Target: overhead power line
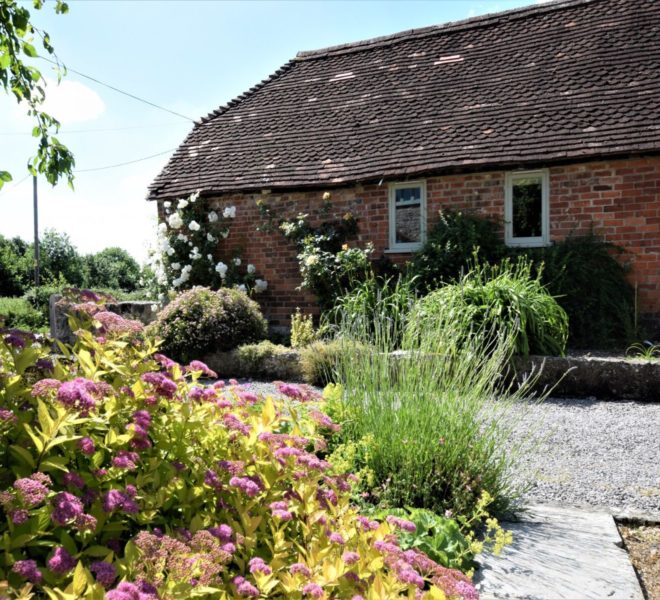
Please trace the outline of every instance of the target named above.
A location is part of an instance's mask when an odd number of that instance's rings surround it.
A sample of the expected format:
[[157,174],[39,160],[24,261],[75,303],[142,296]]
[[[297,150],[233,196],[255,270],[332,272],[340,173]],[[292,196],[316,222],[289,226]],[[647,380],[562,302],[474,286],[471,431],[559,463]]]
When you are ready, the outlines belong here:
[[[112,128],[95,128],[71,130],[62,128],[59,133],[64,134],[94,133],[103,132],[112,132],[143,129],[149,128],[166,127],[171,125],[175,122],[161,124],[127,126]],[[32,136],[32,133],[28,131],[6,131],[0,132],[0,136]]]
[[[189,121],[194,122],[195,120],[187,116],[159,105],[106,83],[96,78],[68,67],[64,65],[66,70],[76,74],[87,79],[133,99],[158,109],[169,113]],[[57,66],[62,66],[58,62],[48,58],[40,56],[41,59]]]
[[115,164],[100,167],[74,170],[74,173],[78,173],[98,171],[110,169],[128,165],[132,164],[153,158],[164,155],[176,150],[176,148],[172,148],[165,151],[144,157],[133,160]]

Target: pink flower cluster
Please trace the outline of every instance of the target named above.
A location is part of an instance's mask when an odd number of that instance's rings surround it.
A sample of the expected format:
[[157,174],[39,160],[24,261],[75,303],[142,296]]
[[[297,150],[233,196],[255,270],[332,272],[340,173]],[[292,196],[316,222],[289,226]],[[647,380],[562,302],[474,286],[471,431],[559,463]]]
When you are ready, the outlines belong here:
[[186,368],[187,371],[192,372],[200,372],[207,377],[212,378],[217,378],[217,373],[210,369],[204,362],[197,360],[192,360]]
[[84,378],[76,378],[75,380],[63,382],[59,387],[57,394],[57,400],[63,405],[68,408],[80,412],[84,417],[96,406],[96,400],[101,398],[106,387]]
[[126,427],[133,433],[133,437],[130,443],[132,447],[139,450],[143,450],[151,447],[151,442],[149,439],[149,431],[152,419],[151,414],[146,410],[138,410],[132,414],[132,422]]
[[142,375],[141,379],[152,386],[156,394],[165,398],[169,399],[173,399],[178,389],[176,383],[164,374],[156,372],[147,372]]

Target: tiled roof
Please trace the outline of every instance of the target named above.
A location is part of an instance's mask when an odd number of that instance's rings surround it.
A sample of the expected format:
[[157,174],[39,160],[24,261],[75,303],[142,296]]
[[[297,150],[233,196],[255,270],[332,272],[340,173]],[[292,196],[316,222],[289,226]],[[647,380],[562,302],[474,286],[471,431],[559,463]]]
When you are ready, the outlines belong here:
[[150,199],[174,197],[199,189],[208,194],[230,191],[315,187],[459,169],[470,169],[660,151],[660,2],[653,0],[568,0],[521,9],[310,52],[302,52],[266,80],[198,122],[149,189]]

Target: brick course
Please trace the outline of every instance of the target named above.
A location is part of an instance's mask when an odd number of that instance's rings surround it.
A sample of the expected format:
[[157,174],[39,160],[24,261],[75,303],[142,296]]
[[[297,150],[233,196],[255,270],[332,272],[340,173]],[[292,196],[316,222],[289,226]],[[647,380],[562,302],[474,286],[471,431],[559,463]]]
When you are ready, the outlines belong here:
[[[592,231],[627,250],[622,259],[632,267],[628,278],[637,287],[639,313],[660,316],[660,156],[645,157],[587,162],[549,167],[550,185],[550,232],[552,241],[559,241],[570,235],[583,235]],[[229,250],[241,249],[244,260],[255,264],[259,276],[268,280],[269,288],[260,298],[265,313],[273,325],[287,325],[292,312],[298,307],[305,311],[314,311],[317,303],[311,294],[297,290],[300,280],[295,247],[277,231],[270,233],[256,232],[256,227],[262,222],[256,202],[260,198],[270,204],[278,216],[291,217],[299,213],[309,214],[312,224],[320,223],[324,189],[266,194],[228,194],[208,200],[216,211],[228,205],[236,205],[237,216],[229,237],[218,250],[218,258],[226,257]],[[471,210],[502,222],[504,213],[504,188],[505,170],[475,173],[426,176],[428,228],[436,223],[439,209]],[[380,257],[388,248],[388,185],[384,182],[332,189],[332,218],[338,218],[350,211],[358,218],[360,230],[357,243],[362,246],[369,240],[375,245],[374,259]],[[395,262],[404,262],[411,254],[386,254]]]

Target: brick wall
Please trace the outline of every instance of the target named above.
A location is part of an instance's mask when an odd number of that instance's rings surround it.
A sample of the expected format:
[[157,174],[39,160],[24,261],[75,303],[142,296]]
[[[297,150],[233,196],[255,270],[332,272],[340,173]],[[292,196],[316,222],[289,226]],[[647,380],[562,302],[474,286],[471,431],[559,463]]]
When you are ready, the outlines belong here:
[[[558,241],[570,234],[585,234],[592,230],[629,251],[623,259],[631,264],[630,282],[637,285],[640,313],[660,315],[660,157],[651,157],[592,162],[550,167],[550,224],[552,241]],[[307,192],[227,195],[211,200],[210,204],[217,210],[229,205],[237,205],[237,218],[226,243],[228,248],[241,248],[244,259],[255,264],[258,274],[268,280],[269,288],[260,299],[266,314],[275,325],[287,325],[289,316],[297,307],[309,311],[315,308],[315,300],[310,294],[296,290],[300,282],[295,249],[279,232],[257,233],[254,228],[262,222],[256,203],[260,197],[270,204],[280,216],[289,217],[300,212],[310,214],[312,223],[320,222],[323,189]],[[504,170],[479,173],[426,177],[428,226],[434,225],[440,208],[469,209],[502,221],[504,208]],[[332,190],[333,217],[339,218],[349,210],[358,217],[360,229],[358,243],[374,242],[377,259],[388,247],[388,187],[385,183],[354,186]],[[387,254],[393,261],[406,261],[410,254]],[[218,257],[227,256],[220,247]]]

